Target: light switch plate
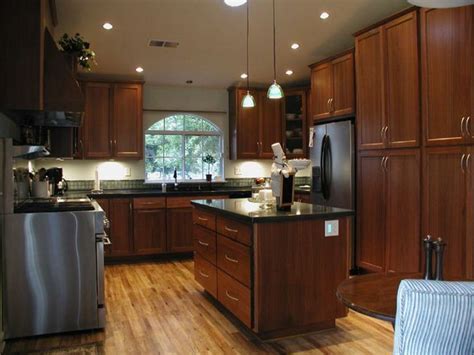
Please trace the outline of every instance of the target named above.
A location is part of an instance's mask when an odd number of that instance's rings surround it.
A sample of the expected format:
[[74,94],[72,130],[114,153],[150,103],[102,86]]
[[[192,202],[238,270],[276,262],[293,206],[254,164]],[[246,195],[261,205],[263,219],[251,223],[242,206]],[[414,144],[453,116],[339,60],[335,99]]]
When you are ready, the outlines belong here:
[[239,166],[235,166],[237,167],[234,167],[234,175],[239,176],[237,175],[242,175],[242,172],[240,167]]
[[338,236],[339,234],[339,221],[337,220],[328,220],[330,221],[325,221],[325,237],[331,237]]

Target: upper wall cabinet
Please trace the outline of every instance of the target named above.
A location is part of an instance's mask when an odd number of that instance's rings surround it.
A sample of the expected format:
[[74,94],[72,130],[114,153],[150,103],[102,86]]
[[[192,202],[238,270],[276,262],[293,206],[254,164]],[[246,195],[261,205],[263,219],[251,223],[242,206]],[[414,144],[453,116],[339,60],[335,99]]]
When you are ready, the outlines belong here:
[[453,145],[474,142],[472,138],[474,134],[473,111],[474,102],[472,53],[473,47],[473,6],[446,9],[421,9],[420,33],[421,37],[422,81],[422,97],[424,133],[424,141],[426,145]]
[[358,143],[360,149],[375,149],[386,148],[415,147],[419,146],[420,125],[419,112],[419,101],[417,12],[414,10],[387,23],[367,31],[356,34],[356,46],[355,53],[356,59]]
[[354,61],[352,49],[351,51],[315,64],[311,65],[311,102],[312,116],[314,120],[319,120],[334,117],[349,115],[353,115],[355,111],[354,98]]
[[143,155],[143,133],[142,110],[142,84],[132,83],[83,82],[83,86],[86,99],[86,106],[79,148],[83,158],[94,159],[123,158],[141,159]]
[[229,129],[230,143],[230,159],[270,159],[274,156],[270,145],[276,142],[281,142],[282,136],[282,124],[283,100],[271,100],[266,97],[266,90],[250,90],[257,104],[252,108],[243,108],[241,104],[243,97],[248,93],[246,89],[231,88],[229,91],[229,107],[230,125]]

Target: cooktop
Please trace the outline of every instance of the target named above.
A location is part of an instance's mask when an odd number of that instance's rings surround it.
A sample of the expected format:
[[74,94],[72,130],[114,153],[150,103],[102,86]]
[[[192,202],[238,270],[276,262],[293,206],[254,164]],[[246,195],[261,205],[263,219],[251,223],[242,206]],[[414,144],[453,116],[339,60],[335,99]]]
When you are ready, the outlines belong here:
[[45,198],[39,199],[39,198],[23,200],[15,203],[14,209],[14,213],[24,213],[47,212],[81,211],[94,210],[94,206],[92,204],[90,198],[69,198],[56,197],[52,198]]

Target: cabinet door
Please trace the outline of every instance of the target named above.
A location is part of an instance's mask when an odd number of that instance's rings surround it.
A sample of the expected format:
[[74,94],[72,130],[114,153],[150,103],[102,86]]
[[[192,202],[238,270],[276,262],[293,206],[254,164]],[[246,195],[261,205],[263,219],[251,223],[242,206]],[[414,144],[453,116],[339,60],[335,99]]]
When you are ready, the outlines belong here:
[[133,254],[132,227],[131,229],[132,219],[132,204],[130,199],[126,198],[109,199],[110,207],[110,216],[109,218],[111,227],[110,230],[110,237],[112,244],[110,247],[110,256],[125,256]]
[[359,149],[371,149],[384,147],[383,130],[385,123],[383,109],[383,66],[382,33],[380,27],[356,37],[355,50],[356,60],[357,105],[358,137],[358,143]]
[[260,157],[269,159],[273,158],[273,152],[271,148],[272,143],[282,142],[282,122],[283,118],[282,111],[283,99],[270,99],[266,98],[267,92],[259,92],[261,108],[260,125],[261,138],[260,141]]
[[444,266],[445,277],[466,277],[466,213],[467,183],[465,164],[465,148],[461,147],[451,148],[431,148],[426,151],[424,162],[424,178],[423,182],[424,196],[423,203],[424,221],[423,236],[430,235],[435,239],[442,238],[447,244],[445,251]]
[[466,266],[467,268],[466,275],[468,279],[474,279],[474,147],[470,147],[468,150],[468,157],[466,162],[468,175],[468,183],[467,206],[467,217],[466,250]]
[[313,119],[315,120],[327,118],[331,116],[331,100],[333,97],[333,80],[332,67],[331,63],[325,63],[312,69],[311,76],[311,81],[312,109]]
[[192,230],[193,232],[192,208],[186,207],[188,208],[177,208],[167,209],[167,241],[168,251],[173,252],[193,252],[193,239]]
[[110,84],[100,83],[89,83],[84,84],[85,96],[85,111],[83,129],[84,158],[109,158],[112,156],[111,145],[111,139],[110,122],[112,110],[111,106],[112,92],[112,88]]
[[116,84],[114,87],[114,112],[113,123],[114,139],[113,144],[115,157],[141,159],[143,155],[143,151],[142,94],[142,84]]
[[384,256],[385,244],[385,173],[383,166],[385,155],[384,150],[374,152],[364,152],[359,155],[358,163],[358,213],[357,256],[358,266],[367,270],[379,272],[383,271],[385,266]]
[[260,119],[259,114],[261,104],[260,97],[256,91],[250,91],[256,102],[255,108],[244,108],[240,105],[246,93],[246,90],[238,90],[237,95],[237,119],[237,155],[238,159],[254,159],[259,157],[259,143],[260,139],[259,130]]
[[421,195],[420,184],[420,176],[421,170],[419,150],[393,150],[389,154],[384,165],[387,175],[386,204],[387,208],[386,219],[386,271],[407,272],[416,272],[420,271],[420,247],[421,243],[420,228]]
[[333,91],[332,116],[350,115],[355,113],[354,90],[355,90],[354,83],[354,62],[353,53],[350,53],[332,61],[333,73],[333,80],[334,86]]
[[166,252],[166,209],[140,209],[138,210],[134,210],[134,216],[133,223],[134,229],[133,238],[134,252],[141,255],[148,254],[156,254]]
[[470,111],[470,100],[472,61],[471,51],[472,47],[472,6],[446,9],[421,9],[421,24],[420,29],[421,33],[422,85],[424,136],[426,145],[452,145],[462,143],[466,140],[463,124]]
[[392,148],[405,147],[414,147],[419,146],[420,125],[419,108],[419,82],[418,59],[418,39],[417,12],[414,11],[383,26],[385,59],[384,65],[385,79],[385,107],[387,131],[385,133],[388,146]]

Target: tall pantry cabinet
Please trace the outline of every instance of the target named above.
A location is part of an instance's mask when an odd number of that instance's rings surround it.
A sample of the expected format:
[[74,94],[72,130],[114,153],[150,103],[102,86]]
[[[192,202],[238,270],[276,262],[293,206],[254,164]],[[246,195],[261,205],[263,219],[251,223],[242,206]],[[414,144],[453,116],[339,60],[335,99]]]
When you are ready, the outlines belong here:
[[420,181],[421,155],[420,150],[418,44],[417,26],[418,16],[416,9],[390,21],[356,34],[355,42],[357,103],[358,173],[357,262],[358,266],[368,271],[388,271],[415,272],[420,270],[420,224],[421,200]]

